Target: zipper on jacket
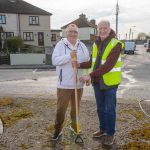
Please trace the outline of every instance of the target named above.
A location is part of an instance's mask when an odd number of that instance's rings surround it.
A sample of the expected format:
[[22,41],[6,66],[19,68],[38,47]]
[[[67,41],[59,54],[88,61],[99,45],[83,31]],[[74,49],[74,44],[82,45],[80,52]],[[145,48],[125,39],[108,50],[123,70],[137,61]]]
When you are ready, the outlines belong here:
[[60,84],[61,86],[62,78],[62,70],[61,68],[59,76]]

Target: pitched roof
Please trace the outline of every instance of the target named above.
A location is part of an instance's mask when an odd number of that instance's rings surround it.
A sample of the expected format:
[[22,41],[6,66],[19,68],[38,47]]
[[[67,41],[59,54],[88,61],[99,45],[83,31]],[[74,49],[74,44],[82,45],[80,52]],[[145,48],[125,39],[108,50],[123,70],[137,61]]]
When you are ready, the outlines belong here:
[[81,14],[79,18],[73,21],[62,27],[61,28],[61,29],[65,29],[69,24],[75,24],[79,27],[77,28],[81,28],[88,27],[97,28],[97,26],[89,21],[87,19],[85,15],[83,14]]
[[22,0],[0,0],[0,13],[8,13],[23,14],[27,14],[42,15],[52,15],[52,14],[44,10],[37,7]]

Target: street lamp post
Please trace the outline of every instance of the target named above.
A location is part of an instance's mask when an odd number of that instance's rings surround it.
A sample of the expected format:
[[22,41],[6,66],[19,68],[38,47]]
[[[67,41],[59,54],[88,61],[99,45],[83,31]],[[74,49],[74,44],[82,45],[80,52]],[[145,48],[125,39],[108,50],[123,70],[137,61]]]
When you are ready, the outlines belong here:
[[127,32],[125,35],[125,40],[127,40]]
[[132,28],[137,26],[131,26],[129,30],[129,41],[132,33],[132,41],[133,39],[133,32]]
[[129,39],[130,41],[131,32],[131,28],[130,26],[129,35]]
[[133,36],[134,32],[132,30],[132,39],[133,41]]

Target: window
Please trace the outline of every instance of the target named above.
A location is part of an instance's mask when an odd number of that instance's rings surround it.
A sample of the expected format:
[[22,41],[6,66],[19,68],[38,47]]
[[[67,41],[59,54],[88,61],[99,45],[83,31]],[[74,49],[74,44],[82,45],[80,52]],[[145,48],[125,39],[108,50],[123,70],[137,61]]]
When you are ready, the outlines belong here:
[[23,32],[23,37],[24,41],[33,41],[34,39],[34,37],[33,32]]
[[56,34],[52,34],[51,41],[56,41]]
[[0,24],[6,24],[6,16],[4,15],[0,15]]
[[29,16],[29,25],[39,25],[39,16]]
[[14,37],[14,32],[5,32],[5,38]]

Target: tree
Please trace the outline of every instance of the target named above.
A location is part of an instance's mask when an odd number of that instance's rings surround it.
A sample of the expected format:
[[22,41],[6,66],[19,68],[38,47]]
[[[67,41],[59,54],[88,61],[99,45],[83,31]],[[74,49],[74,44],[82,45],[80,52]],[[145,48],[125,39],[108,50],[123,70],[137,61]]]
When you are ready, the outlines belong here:
[[15,53],[19,51],[19,48],[23,47],[24,43],[22,39],[20,38],[22,37],[14,36],[16,37],[11,37],[6,39],[6,46],[8,49],[9,53]]
[[146,39],[150,39],[150,32],[147,36],[146,34]]
[[146,33],[141,32],[141,33],[138,34],[137,39],[140,40],[145,40],[146,38]]

